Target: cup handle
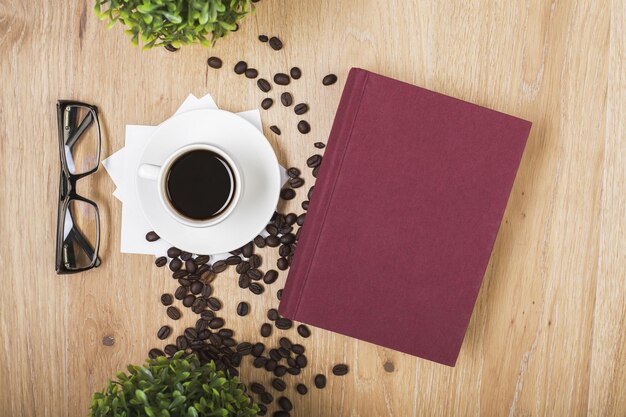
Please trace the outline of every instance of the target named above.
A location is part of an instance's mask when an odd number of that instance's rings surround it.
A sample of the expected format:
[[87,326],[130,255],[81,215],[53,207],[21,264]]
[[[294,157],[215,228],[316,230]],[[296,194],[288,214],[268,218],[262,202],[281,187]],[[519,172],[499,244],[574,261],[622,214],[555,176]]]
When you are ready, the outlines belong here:
[[148,164],[143,164],[139,167],[138,171],[138,175],[142,178],[150,180],[155,180],[158,178],[161,167],[156,165]]

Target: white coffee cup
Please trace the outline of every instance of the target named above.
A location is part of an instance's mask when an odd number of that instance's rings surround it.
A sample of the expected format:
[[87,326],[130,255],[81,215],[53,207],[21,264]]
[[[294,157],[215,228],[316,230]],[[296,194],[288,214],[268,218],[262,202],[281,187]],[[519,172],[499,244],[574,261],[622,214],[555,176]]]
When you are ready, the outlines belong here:
[[[218,147],[203,143],[197,143],[180,148],[170,155],[161,166],[149,164],[141,164],[138,170],[138,175],[142,178],[156,181],[158,185],[159,198],[168,213],[177,221],[185,225],[193,227],[208,227],[216,224],[222,221],[230,215],[239,201],[244,186],[240,170],[237,164],[231,156]],[[232,182],[234,188],[225,208],[218,214],[206,220],[198,220],[187,217],[177,211],[168,197],[167,186],[167,180],[172,164],[185,154],[197,150],[203,150],[210,151],[216,154],[228,164],[233,177]]]

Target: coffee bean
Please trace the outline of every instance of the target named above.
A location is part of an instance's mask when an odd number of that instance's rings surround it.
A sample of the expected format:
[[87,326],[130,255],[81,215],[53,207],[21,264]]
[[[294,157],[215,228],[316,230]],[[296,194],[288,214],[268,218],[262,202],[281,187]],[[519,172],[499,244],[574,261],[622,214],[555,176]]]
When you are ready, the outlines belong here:
[[256,357],[260,357],[264,351],[265,350],[265,346],[264,344],[259,342],[260,343],[257,343],[252,347],[251,354]]
[[287,367],[286,367],[282,365],[277,365],[273,372],[276,377],[280,377],[284,376],[287,372]]
[[285,390],[287,386],[285,382],[282,379],[278,378],[274,378],[271,383],[273,388],[281,392]]
[[[311,199],[314,188],[314,186],[311,186],[307,194],[307,198],[310,200]],[[319,163],[321,163],[321,157],[320,155],[316,155],[320,157],[320,159]]]
[[218,69],[222,67],[223,63],[221,59],[217,57],[213,56],[211,57],[209,57],[207,61],[208,66],[215,69]]
[[195,326],[196,330],[199,332],[206,329],[208,326],[208,321],[201,318],[197,320]]
[[206,303],[205,299],[199,297],[197,298],[196,298],[192,304],[192,311],[197,314],[200,314],[206,307]]
[[169,344],[165,346],[164,351],[168,356],[172,356],[179,350],[175,345]]
[[266,323],[265,323],[261,326],[260,331],[261,336],[265,337],[269,337],[270,336],[272,331],[272,327],[270,324]]
[[[268,410],[266,405],[262,404],[257,404],[259,410],[257,413],[258,416],[265,416]],[[260,0],[251,0],[254,2],[258,2]]]
[[272,236],[276,236],[278,233],[278,228],[277,226],[272,224],[268,224],[266,227],[266,231]]
[[291,77],[296,80],[300,78],[302,74],[301,71],[301,69],[297,67],[293,67],[292,69],[291,67],[290,73]]
[[151,359],[155,359],[160,356],[165,356],[164,352],[159,349],[155,348],[154,348],[149,351],[149,356]]
[[253,366],[256,368],[260,368],[264,367],[267,362],[267,358],[260,356],[258,357],[256,357],[253,362]]
[[184,331],[184,336],[190,341],[192,341],[196,339],[198,335],[198,331],[194,328],[189,327],[191,328],[186,328]]
[[271,48],[277,51],[281,49],[282,49],[283,45],[282,41],[277,37],[274,36],[269,39],[269,43]]
[[315,144],[314,142],[314,145],[316,148],[321,149],[325,148],[326,145],[324,143],[320,142],[316,142]]
[[306,395],[308,393],[308,389],[305,384],[299,383],[296,387],[297,392],[302,395]]
[[291,354],[290,351],[285,348],[281,346],[278,350],[278,351],[282,358],[289,358]]
[[238,367],[240,366],[242,359],[242,355],[239,353],[233,353],[231,361],[233,366]]
[[273,99],[269,98],[264,98],[261,103],[261,107],[266,110],[270,108],[273,104]]
[[305,103],[298,103],[294,108],[294,110],[295,114],[300,115],[302,115],[308,112],[309,108],[307,104]]
[[250,384],[250,389],[253,393],[258,394],[262,394],[267,391],[266,390],[265,388],[262,384],[255,382],[254,382]]
[[300,176],[301,174],[301,170],[295,167],[290,167],[292,168],[287,169],[287,175],[291,178],[296,178]]
[[197,295],[201,293],[203,288],[204,288],[204,284],[199,281],[195,281],[191,284],[190,289],[191,293],[195,295]]
[[241,252],[241,248],[240,248],[233,250],[229,252],[232,255],[241,255],[242,251]]
[[294,198],[295,198],[296,194],[294,190],[290,188],[283,188],[280,193],[280,197],[284,200],[290,200]]
[[272,359],[268,359],[265,365],[265,369],[270,372],[274,371],[278,365],[276,360]]
[[297,127],[298,131],[303,134],[308,134],[311,130],[310,124],[306,121],[304,120],[300,120],[302,121],[298,122]]
[[283,330],[287,330],[291,328],[293,324],[293,322],[289,319],[281,317],[282,318],[278,318],[275,322],[275,326],[279,329]]
[[242,355],[249,355],[251,352],[252,348],[252,344],[248,342],[242,342],[237,345],[236,350],[236,351]]
[[150,242],[152,242],[156,241],[160,239],[159,235],[156,232],[152,231],[151,231],[146,234],[145,239]]
[[287,367],[287,372],[292,375],[299,375],[301,373],[301,369],[297,367],[289,367],[288,369]]
[[157,333],[157,337],[161,340],[163,340],[167,338],[170,335],[171,331],[171,327],[167,326],[162,326],[158,331]]
[[240,302],[237,307],[237,314],[242,317],[247,315],[249,311],[249,304],[245,302]]
[[229,257],[225,260],[226,264],[232,266],[240,264],[242,261],[241,257],[237,255],[234,255]]
[[341,376],[345,375],[349,372],[349,368],[348,365],[344,364],[336,364],[332,369],[333,374],[337,376]]
[[218,329],[224,326],[224,319],[223,319],[219,317],[215,317],[209,321],[209,328],[214,329]]
[[156,258],[155,263],[155,265],[158,267],[162,267],[166,265],[167,263],[167,258],[164,256],[163,256]]
[[275,282],[277,280],[278,276],[278,272],[275,270],[271,269],[266,272],[263,278],[263,282],[266,284],[271,284]]
[[282,104],[286,107],[288,107],[292,105],[293,101],[293,96],[288,92],[283,92],[280,97],[281,101]]
[[256,295],[260,295],[261,294],[264,292],[264,286],[258,283],[254,282],[252,283],[251,283],[249,287],[250,291]]
[[166,312],[169,318],[173,319],[171,320],[176,320],[180,319],[181,315],[180,310],[177,308],[173,306],[171,306],[167,308]]
[[208,339],[212,332],[208,329],[204,329],[198,333],[198,339],[202,341]]
[[289,265],[287,259],[284,257],[280,257],[277,261],[277,267],[278,269],[283,271],[287,269],[288,269]]
[[300,336],[306,338],[308,338],[310,335],[311,334],[309,329],[306,325],[302,324],[301,324],[297,326],[297,331]]
[[301,206],[304,210],[308,210],[309,206],[309,202],[310,201],[306,200],[302,202]]
[[279,255],[282,257],[286,257],[291,254],[291,252],[292,250],[290,245],[288,245],[282,244],[279,249]]
[[216,333],[211,333],[213,334],[209,335],[209,342],[213,345],[217,347],[221,346],[222,344],[222,338]]
[[197,267],[193,259],[187,259],[189,260],[185,261],[185,267],[188,272],[192,274],[196,272],[197,268]]
[[265,239],[261,236],[259,235],[255,237],[253,241],[255,245],[259,248],[262,248],[266,246]]
[[318,166],[314,168],[312,172],[312,176],[316,179],[319,173],[320,166]]
[[282,297],[283,291],[283,289],[279,289],[277,292],[277,299],[280,301]]
[[207,321],[209,321],[215,317],[215,313],[213,311],[209,310],[204,310],[206,311],[201,312],[200,317],[201,315],[201,318]]
[[289,245],[294,243],[295,241],[295,235],[291,233],[289,233],[282,235],[280,238],[280,242],[284,245]]
[[277,126],[273,125],[271,127],[270,125],[270,130],[276,134],[279,135],[281,134],[281,131]]
[[282,227],[279,228],[279,233],[282,234],[287,234],[292,232],[293,231],[293,227],[285,223]]
[[294,344],[291,349],[295,354],[300,355],[304,353],[305,351],[305,347],[300,344]]
[[266,245],[270,247],[275,247],[279,246],[280,242],[278,237],[274,235],[271,235],[265,238]]
[[252,282],[249,276],[245,274],[241,274],[239,277],[238,281],[238,285],[241,289],[245,289],[249,287]]
[[[318,154],[316,154],[311,156],[307,159],[306,163],[309,168],[313,168],[318,166],[321,164],[322,160],[322,156]],[[308,197],[310,199],[311,190],[314,188],[312,186],[311,188]]]
[[247,68],[244,73],[247,78],[251,79],[255,79],[258,75],[258,70],[257,70],[253,68]]
[[308,363],[306,356],[305,356],[301,354],[301,355],[296,356],[295,360],[297,365],[299,368],[303,368],[307,366],[307,361]]
[[180,270],[180,269],[182,266],[182,261],[180,260],[181,259],[175,258],[171,260],[169,266],[170,270],[175,272]]
[[286,397],[282,396],[277,400],[279,407],[280,407],[285,411],[291,411],[293,408],[292,402]]
[[167,293],[163,294],[162,294],[160,299],[162,304],[165,306],[168,306],[172,304],[173,302],[173,297],[171,294]]
[[211,296],[213,289],[212,291],[212,287],[208,284],[204,284],[201,290],[201,296],[207,298]]
[[282,357],[278,351],[277,349],[271,349],[269,353],[270,358],[276,361],[280,361],[282,358]]
[[[203,271],[200,276],[200,280],[207,284],[211,283],[216,277],[216,273],[210,270],[206,270],[208,271]],[[202,268],[207,265],[204,265]]]
[[247,276],[251,279],[257,281],[261,279],[263,275],[261,271],[257,269],[249,269],[246,273]]
[[220,300],[214,297],[210,297],[207,299],[207,303],[210,309],[214,311],[218,311],[222,308],[222,304]]
[[170,247],[167,251],[167,256],[171,258],[175,258],[179,257],[181,253],[180,249],[179,249],[175,247]]
[[234,67],[234,72],[239,75],[243,74],[246,71],[247,67],[247,63],[244,61],[238,61]]
[[337,80],[337,76],[334,74],[328,74],[323,78],[322,83],[324,86],[328,86],[334,84]]
[[240,274],[245,274],[250,268],[250,263],[247,261],[242,261],[241,263],[236,266],[236,272]]
[[258,37],[259,41],[264,42],[268,42],[268,36],[264,35],[259,35]]
[[225,261],[221,260],[216,262],[212,265],[212,268],[213,272],[218,273],[220,273],[224,271],[227,267],[227,265]]
[[290,78],[288,74],[282,73],[278,73],[274,75],[273,79],[276,84],[281,85],[288,85],[290,82]]
[[[185,278],[188,276],[188,272],[184,270],[178,270],[172,274],[172,276],[174,279],[178,279],[180,284],[181,279],[184,282],[189,281],[189,280]],[[185,284],[181,283],[183,285],[187,285]]]
[[190,252],[182,251],[180,257],[182,261],[186,261],[190,259],[191,259],[192,255]]
[[268,92],[272,89],[271,84],[265,79],[261,78],[257,80],[257,85],[259,89],[263,92],[267,93]]
[[196,298],[194,295],[188,294],[190,295],[187,295],[183,298],[182,303],[185,307],[191,307]]
[[208,255],[198,255],[194,260],[195,263],[198,267],[205,264],[210,260],[210,256]]
[[295,189],[299,188],[304,185],[304,179],[300,178],[291,178],[288,180],[289,182],[290,187]]
[[259,398],[265,404],[270,404],[273,400],[273,396],[268,392],[266,391],[262,393]]
[[267,316],[269,320],[274,321],[280,317],[279,313],[278,312],[275,308],[272,308],[267,311]]
[[326,385],[326,377],[322,374],[317,374],[314,379],[314,383],[317,388],[319,389],[323,389]]

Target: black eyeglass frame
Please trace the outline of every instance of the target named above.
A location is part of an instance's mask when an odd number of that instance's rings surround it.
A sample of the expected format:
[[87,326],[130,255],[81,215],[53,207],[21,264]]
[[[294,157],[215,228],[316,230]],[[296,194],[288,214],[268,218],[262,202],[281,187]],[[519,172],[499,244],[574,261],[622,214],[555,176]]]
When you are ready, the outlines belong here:
[[[96,172],[99,167],[101,144],[101,134],[97,106],[77,101],[67,100],[57,100],[57,115],[59,154],[61,164],[57,221],[56,254],[55,267],[57,274],[70,274],[82,272],[99,266],[101,261],[98,255],[100,240],[100,219],[98,207],[96,203],[76,193],[76,185],[77,181]],[[66,250],[64,232],[66,214],[72,201],[79,201],[89,204],[95,209],[96,225],[96,240],[94,248],[74,225],[68,235],[79,245],[92,260],[89,265],[78,268],[72,268],[64,263],[63,251]],[[91,124],[94,123],[97,130],[97,146],[96,165],[91,170],[78,174],[71,173],[67,164],[65,146],[72,147]],[[83,119],[69,138],[65,142],[64,119],[64,113],[69,106],[85,108],[92,120],[86,120],[88,116]]]

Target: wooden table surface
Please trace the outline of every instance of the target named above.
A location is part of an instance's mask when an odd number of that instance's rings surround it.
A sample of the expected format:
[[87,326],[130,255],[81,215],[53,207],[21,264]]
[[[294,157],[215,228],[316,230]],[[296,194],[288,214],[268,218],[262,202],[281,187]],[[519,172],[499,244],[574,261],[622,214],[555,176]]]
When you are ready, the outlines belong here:
[[[99,203],[103,222],[102,267],[76,276],[56,276],[53,269],[59,163],[54,102],[60,98],[79,99],[99,106],[103,128],[103,157],[123,146],[125,124],[156,124],[169,116],[190,92],[200,96],[210,92],[220,107],[234,111],[257,107],[264,96],[251,81],[232,73],[233,64],[243,58],[266,76],[299,65],[304,77],[290,86],[296,100],[310,103],[311,135],[299,135],[292,111],[279,105],[261,113],[265,132],[283,165],[303,167],[315,141],[326,139],[349,67],[358,66],[528,119],[534,124],[456,368],[450,368],[318,329],[306,342],[310,365],[301,378],[312,388],[311,376],[341,361],[352,366],[348,376],[330,378],[328,388],[300,397],[288,388],[298,416],[626,416],[626,8],[625,1],[399,1],[261,0],[255,15],[245,20],[240,30],[211,49],[189,46],[176,53],[133,48],[119,26],[109,30],[92,13],[92,1],[0,1],[0,179],[0,260],[2,280],[0,295],[0,416],[86,416],[92,391],[102,388],[114,371],[144,360],[150,347],[163,345],[156,337],[157,328],[169,321],[158,299],[163,292],[173,292],[175,284],[166,271],[153,266],[154,257],[120,254],[121,203],[111,196],[114,186],[103,168],[79,190]],[[224,302],[227,321],[241,336],[255,338],[267,307],[277,305],[275,291],[283,285],[286,273],[260,298],[238,290],[233,270],[216,281],[216,292]],[[285,48],[277,53],[257,40],[258,34],[279,35]],[[269,376],[245,363],[241,373],[245,381],[269,381]],[[236,302],[242,297],[252,303],[253,313],[243,320],[234,314]],[[215,54],[226,62],[222,71],[207,68],[206,59]],[[333,71],[340,79],[333,87],[321,87],[321,77]],[[295,200],[279,209],[297,211],[306,191],[303,187]],[[176,328],[177,332],[193,320],[187,312]],[[277,137],[267,127],[277,123],[284,133]],[[275,254],[262,250],[266,264],[275,262]],[[112,347],[102,344],[105,336],[115,339]],[[277,100],[282,87],[269,94]]]

